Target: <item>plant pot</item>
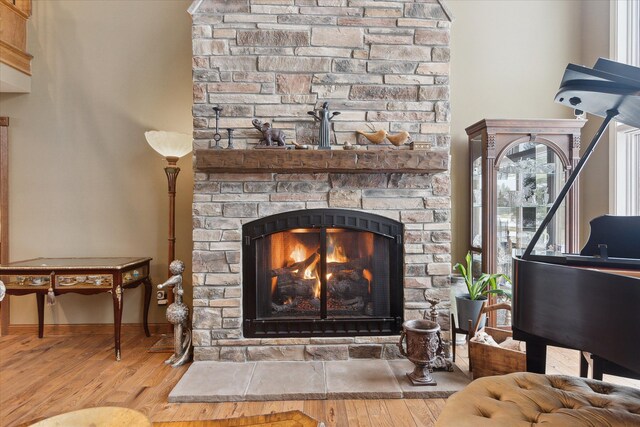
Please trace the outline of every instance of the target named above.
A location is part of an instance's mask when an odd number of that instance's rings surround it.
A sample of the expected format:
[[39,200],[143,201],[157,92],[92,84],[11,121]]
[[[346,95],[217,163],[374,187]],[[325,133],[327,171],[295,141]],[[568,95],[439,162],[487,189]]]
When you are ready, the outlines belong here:
[[[472,300],[469,298],[469,294],[465,294],[456,296],[456,303],[458,323],[457,327],[468,332],[469,324],[469,320],[473,321],[472,330],[475,330],[475,323],[480,313],[483,304],[486,300],[486,297],[476,300]],[[480,320],[480,324],[478,329],[484,326],[486,319],[486,314],[484,314]]]
[[[467,289],[465,281],[463,276],[459,274],[451,274],[450,301],[455,301],[456,296],[467,294]],[[466,335],[459,333],[455,334],[455,345],[463,345],[466,341]],[[451,314],[453,315],[457,322],[458,317],[457,304],[451,304],[450,309]]]

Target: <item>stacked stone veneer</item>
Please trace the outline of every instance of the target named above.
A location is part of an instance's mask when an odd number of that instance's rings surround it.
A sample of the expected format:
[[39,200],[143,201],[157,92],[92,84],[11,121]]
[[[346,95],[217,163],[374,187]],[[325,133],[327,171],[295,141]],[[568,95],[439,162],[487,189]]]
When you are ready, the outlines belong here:
[[[193,7],[194,145],[196,149],[212,148],[215,129],[213,106],[224,107],[219,127],[226,147],[226,127],[235,128],[234,139],[237,148],[252,148],[261,136],[250,124],[254,116],[285,130],[288,140],[314,144],[318,129],[306,113],[328,101],[332,110],[341,111],[332,128],[338,144],[357,143],[355,130],[366,130],[370,126],[391,132],[410,131],[415,141],[430,142],[434,148],[449,150],[449,17],[438,1],[304,0],[206,0]],[[193,332],[196,360],[300,360],[398,356],[395,337],[244,339],[242,333],[241,224],[275,213],[308,208],[341,208],[362,210],[396,219],[405,224],[404,319],[422,318],[427,308],[425,294],[442,298],[440,321],[444,329],[448,328],[450,253],[450,172],[427,171],[423,174],[393,173],[332,173],[329,164],[326,173],[220,173],[197,170],[195,174],[193,251]],[[369,149],[388,150],[397,149],[387,142]]]

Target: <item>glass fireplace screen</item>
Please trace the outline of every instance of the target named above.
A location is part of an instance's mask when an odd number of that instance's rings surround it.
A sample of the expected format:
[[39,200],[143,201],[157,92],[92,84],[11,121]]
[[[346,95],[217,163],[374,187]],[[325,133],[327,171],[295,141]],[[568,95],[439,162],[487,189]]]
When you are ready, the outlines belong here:
[[256,241],[257,262],[256,305],[257,319],[282,318],[315,318],[390,317],[389,287],[390,283],[389,248],[388,239],[370,232],[336,228],[300,228],[271,234]]
[[393,335],[400,331],[403,319],[403,225],[395,220],[365,212],[337,209],[308,209],[277,214],[243,224],[243,336],[248,337],[287,337]]

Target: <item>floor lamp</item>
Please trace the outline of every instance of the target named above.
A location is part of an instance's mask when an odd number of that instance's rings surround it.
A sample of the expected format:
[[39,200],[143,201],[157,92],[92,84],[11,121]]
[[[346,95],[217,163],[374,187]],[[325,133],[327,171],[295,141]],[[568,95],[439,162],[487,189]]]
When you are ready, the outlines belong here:
[[[169,207],[169,226],[168,249],[168,260],[167,267],[175,258],[175,201],[177,177],[179,173],[180,169],[177,165],[179,159],[192,151],[192,139],[191,135],[174,132],[160,131],[146,131],[145,137],[149,145],[158,153],[166,159],[167,165],[164,169],[167,177],[168,185]],[[168,347],[166,351],[173,351],[173,342],[170,338],[166,344],[164,339],[158,343],[153,347]],[[168,291],[167,298],[168,305],[173,302],[173,293]],[[171,276],[170,270],[167,277]]]

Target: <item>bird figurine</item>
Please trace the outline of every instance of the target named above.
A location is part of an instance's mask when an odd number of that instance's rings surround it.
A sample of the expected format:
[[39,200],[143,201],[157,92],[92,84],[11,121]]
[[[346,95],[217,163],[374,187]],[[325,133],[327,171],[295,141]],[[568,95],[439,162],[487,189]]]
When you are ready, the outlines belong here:
[[375,132],[369,133],[358,130],[355,132],[359,135],[361,135],[365,138],[371,142],[375,144],[381,144],[385,139],[387,135],[387,131],[383,129],[381,129],[377,131],[376,132],[375,128],[371,129]]
[[410,134],[406,131],[401,131],[401,132],[391,135],[393,134],[387,134],[387,139],[394,145],[398,147],[412,140]]

